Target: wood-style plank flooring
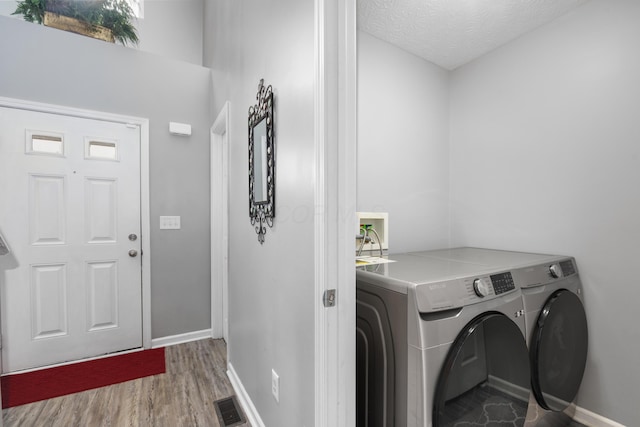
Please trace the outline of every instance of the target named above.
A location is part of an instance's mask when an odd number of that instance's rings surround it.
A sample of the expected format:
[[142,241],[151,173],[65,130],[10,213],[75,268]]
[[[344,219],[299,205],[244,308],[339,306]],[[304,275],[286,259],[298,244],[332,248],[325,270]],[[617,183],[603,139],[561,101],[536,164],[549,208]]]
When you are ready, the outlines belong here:
[[[38,426],[55,427],[101,427],[105,426],[124,427],[222,427],[217,417],[214,402],[234,394],[226,373],[226,346],[223,340],[207,339],[173,346],[166,348],[166,373],[105,387],[3,410],[4,427],[34,427]],[[251,427],[248,421],[241,426]]]

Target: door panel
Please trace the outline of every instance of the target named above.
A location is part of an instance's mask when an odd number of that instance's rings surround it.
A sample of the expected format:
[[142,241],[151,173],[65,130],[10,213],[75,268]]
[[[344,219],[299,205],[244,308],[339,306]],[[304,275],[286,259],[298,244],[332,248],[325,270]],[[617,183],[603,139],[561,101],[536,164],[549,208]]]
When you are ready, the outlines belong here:
[[59,244],[63,244],[66,242],[65,187],[65,176],[29,175],[29,223],[28,227],[30,231],[31,241],[32,245]]
[[4,273],[2,294],[3,370],[10,372],[101,355],[142,346],[141,257],[128,255],[132,249],[140,253],[140,238],[130,242],[128,234],[140,235],[140,128],[117,123],[0,107],[0,224],[20,266]]
[[89,262],[86,266],[87,275],[86,280],[88,292],[87,295],[88,329],[90,331],[96,331],[101,329],[117,327],[118,323],[117,273],[117,266],[116,262]]
[[88,243],[115,243],[117,239],[116,236],[117,214],[117,181],[114,179],[105,179],[87,178],[85,182],[85,214],[86,236],[85,241]]
[[64,335],[68,332],[67,323],[68,314],[67,305],[67,282],[66,265],[61,264],[59,265],[37,265],[31,266],[31,305],[30,310],[32,314],[32,337],[34,340]]

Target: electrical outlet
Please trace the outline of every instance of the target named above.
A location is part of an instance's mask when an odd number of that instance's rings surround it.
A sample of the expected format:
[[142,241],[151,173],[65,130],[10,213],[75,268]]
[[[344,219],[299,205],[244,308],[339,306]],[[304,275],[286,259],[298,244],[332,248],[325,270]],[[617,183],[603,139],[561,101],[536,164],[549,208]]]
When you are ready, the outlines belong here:
[[279,404],[279,377],[277,373],[272,368],[272,386],[271,384],[272,389],[272,393],[277,403],[278,402]]

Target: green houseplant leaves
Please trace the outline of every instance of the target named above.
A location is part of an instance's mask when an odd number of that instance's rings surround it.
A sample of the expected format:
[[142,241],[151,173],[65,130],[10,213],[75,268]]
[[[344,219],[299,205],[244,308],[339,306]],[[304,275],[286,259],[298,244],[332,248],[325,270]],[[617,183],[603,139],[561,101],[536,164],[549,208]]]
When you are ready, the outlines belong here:
[[20,0],[13,15],[22,15],[26,21],[43,24],[45,11],[73,18],[90,25],[97,25],[107,28],[112,31],[114,39],[124,45],[139,43],[136,29],[132,22],[135,18],[133,10],[126,0]]

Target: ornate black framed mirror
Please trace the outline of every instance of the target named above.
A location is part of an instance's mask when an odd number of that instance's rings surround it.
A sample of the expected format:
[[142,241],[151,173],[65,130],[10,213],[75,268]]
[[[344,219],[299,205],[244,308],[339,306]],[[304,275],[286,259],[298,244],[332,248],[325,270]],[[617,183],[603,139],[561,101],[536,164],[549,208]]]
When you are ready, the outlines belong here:
[[261,78],[256,96],[257,104],[249,107],[248,119],[249,189],[249,212],[251,223],[254,227],[260,243],[264,243],[266,231],[266,226],[272,227],[275,216],[275,152],[273,124],[273,91],[271,85],[265,87]]

